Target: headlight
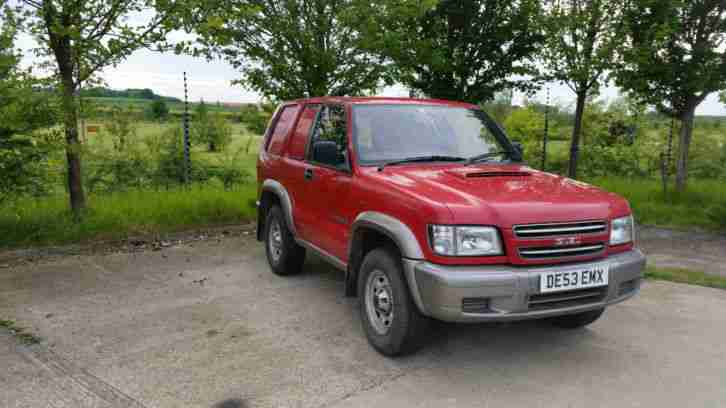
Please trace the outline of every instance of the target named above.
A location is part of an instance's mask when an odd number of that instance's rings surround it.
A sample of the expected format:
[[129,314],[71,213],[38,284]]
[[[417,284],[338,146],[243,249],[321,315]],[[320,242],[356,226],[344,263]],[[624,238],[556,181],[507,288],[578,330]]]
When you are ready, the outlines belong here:
[[625,217],[619,218],[612,220],[611,224],[610,245],[618,245],[628,243],[634,241],[634,221],[632,215]]
[[431,247],[436,254],[448,256],[478,256],[499,255],[503,254],[501,242],[496,228],[491,227],[431,225],[429,230]]

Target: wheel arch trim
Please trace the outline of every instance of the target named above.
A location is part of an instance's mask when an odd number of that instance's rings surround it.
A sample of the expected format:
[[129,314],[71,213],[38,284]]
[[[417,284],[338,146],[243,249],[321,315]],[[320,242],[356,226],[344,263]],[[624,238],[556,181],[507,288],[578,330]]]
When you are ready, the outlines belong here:
[[261,196],[263,192],[269,192],[276,195],[280,201],[288,228],[294,237],[298,235],[297,234],[293,217],[293,205],[289,194],[284,186],[276,180],[271,179],[267,179],[262,183]]
[[373,211],[367,211],[358,215],[352,225],[349,247],[348,267],[346,271],[346,295],[354,295],[358,277],[358,270],[352,270],[359,267],[360,262],[354,262],[355,251],[357,247],[358,231],[363,228],[370,228],[386,236],[394,242],[401,253],[401,267],[412,297],[421,314],[428,315],[419,290],[414,271],[412,266],[425,257],[416,237],[408,226],[400,220],[389,215]]
[[380,212],[370,211],[366,211],[358,215],[352,224],[351,235],[351,241],[349,245],[349,253],[354,249],[353,246],[357,230],[363,227],[371,228],[387,236],[395,242],[401,252],[402,257],[410,259],[424,259],[424,255],[422,250],[416,237],[408,226],[398,219]]

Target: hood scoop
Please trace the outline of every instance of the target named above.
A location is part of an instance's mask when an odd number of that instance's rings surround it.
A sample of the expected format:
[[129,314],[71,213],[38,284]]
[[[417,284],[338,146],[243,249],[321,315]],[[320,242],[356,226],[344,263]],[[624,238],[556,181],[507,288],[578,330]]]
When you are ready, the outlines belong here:
[[463,175],[467,178],[479,178],[502,177],[523,177],[530,176],[532,173],[521,171],[478,171],[476,172],[466,173]]
[[446,173],[459,178],[467,180],[474,179],[507,178],[518,178],[532,176],[536,171],[524,166],[500,165],[502,166],[488,165],[483,166],[460,166],[446,170]]

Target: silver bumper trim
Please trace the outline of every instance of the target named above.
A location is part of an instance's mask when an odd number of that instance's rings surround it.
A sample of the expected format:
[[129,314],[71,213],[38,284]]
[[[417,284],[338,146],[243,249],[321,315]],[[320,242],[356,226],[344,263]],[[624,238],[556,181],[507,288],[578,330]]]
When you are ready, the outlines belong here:
[[[506,321],[542,318],[596,309],[623,301],[639,292],[639,282],[627,293],[619,293],[621,283],[628,282],[642,277],[646,261],[642,253],[638,249],[594,261],[566,265],[521,267],[513,266],[447,266],[432,264],[425,261],[404,259],[403,263],[405,274],[415,302],[423,314],[443,321],[468,322]],[[580,268],[584,265],[608,261],[610,268],[609,284],[604,298],[592,303],[533,311],[529,310],[529,296],[539,294],[539,277],[544,272],[558,271]],[[488,298],[491,312],[483,313],[466,313],[462,311],[462,302],[464,298]]]

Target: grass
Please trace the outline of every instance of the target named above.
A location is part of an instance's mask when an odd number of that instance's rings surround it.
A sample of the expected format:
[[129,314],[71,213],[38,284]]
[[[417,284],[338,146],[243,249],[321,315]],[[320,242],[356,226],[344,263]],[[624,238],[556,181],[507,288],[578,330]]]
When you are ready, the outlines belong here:
[[[90,241],[96,239],[122,239],[130,235],[162,233],[200,227],[243,222],[254,218],[255,210],[250,204],[256,196],[256,186],[253,182],[258,148],[261,138],[248,132],[240,123],[232,123],[232,140],[224,152],[212,153],[206,151],[205,146],[194,145],[191,153],[192,161],[218,165],[222,164],[237,167],[249,176],[248,182],[228,191],[218,183],[210,182],[187,189],[182,187],[153,190],[130,190],[108,194],[88,194],[88,209],[81,224],[73,222],[68,206],[68,197],[62,187],[62,177],[48,182],[54,187],[50,196],[37,199],[27,198],[0,206],[0,248],[10,248],[40,245],[54,245]],[[176,124],[170,123],[138,122],[135,134],[128,142],[140,148],[144,154],[145,139],[159,135]],[[100,133],[89,134],[85,143],[85,148],[97,154],[113,149],[112,139],[102,126]],[[59,150],[56,160],[52,165],[62,170],[64,164],[64,157]],[[87,175],[94,163],[88,160],[85,163]]]
[[0,327],[4,328],[8,330],[22,343],[26,345],[31,345],[40,343],[41,339],[33,334],[28,332],[23,328],[18,326],[16,322],[11,320],[4,320],[0,319]]
[[49,245],[88,241],[94,239],[120,239],[136,234],[154,234],[181,230],[202,226],[209,226],[243,222],[254,218],[255,210],[252,204],[256,195],[256,185],[249,184],[229,191],[213,184],[166,190],[134,190],[103,195],[88,196],[88,209],[82,222],[74,223],[68,209],[67,198],[61,195],[41,200],[24,199],[0,210],[0,247],[18,247],[34,245]]
[[647,266],[645,274],[647,279],[661,280],[694,285],[722,289],[726,289],[726,277],[711,275],[699,271],[695,271],[677,268],[662,268],[651,266]]
[[[709,230],[723,230],[726,226],[721,224],[713,212],[714,207],[726,205],[726,183],[718,180],[689,180],[688,191],[680,195],[673,193],[668,198],[664,197],[661,183],[656,180],[642,179],[602,178],[589,181],[611,192],[618,193],[629,200],[638,223],[671,227],[697,227]],[[726,222],[726,213],[722,222]]]

